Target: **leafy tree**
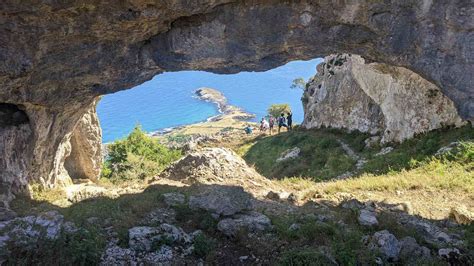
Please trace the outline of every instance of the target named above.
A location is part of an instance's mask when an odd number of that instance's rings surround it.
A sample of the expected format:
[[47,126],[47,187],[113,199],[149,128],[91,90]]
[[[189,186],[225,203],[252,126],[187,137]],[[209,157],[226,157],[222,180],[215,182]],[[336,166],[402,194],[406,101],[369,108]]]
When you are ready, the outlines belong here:
[[283,113],[287,114],[285,113],[291,112],[291,108],[290,108],[289,104],[273,104],[268,108],[267,112],[274,117],[278,117]]
[[170,164],[181,156],[181,151],[170,149],[159,143],[158,139],[147,136],[140,126],[136,126],[132,132],[125,139],[116,141],[108,146],[108,155],[103,167],[102,176],[108,178],[115,180],[146,179],[146,177],[158,174]]
[[306,81],[302,78],[301,77],[297,78],[293,80],[291,85],[290,88],[293,89],[304,89],[306,85]]

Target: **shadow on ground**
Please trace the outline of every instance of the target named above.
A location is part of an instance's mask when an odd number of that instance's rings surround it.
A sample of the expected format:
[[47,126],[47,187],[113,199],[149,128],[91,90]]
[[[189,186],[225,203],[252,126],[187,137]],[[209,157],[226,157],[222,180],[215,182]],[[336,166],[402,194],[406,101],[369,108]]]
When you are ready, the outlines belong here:
[[[410,214],[400,206],[394,206],[379,202],[370,202],[362,203],[352,199],[348,199],[339,204],[323,199],[307,202],[301,206],[287,201],[258,199],[243,191],[238,195],[226,194],[221,200],[231,205],[241,201],[242,197],[248,197],[251,204],[241,209],[239,213],[254,211],[264,214],[270,218],[272,226],[261,232],[251,226],[240,228],[237,234],[230,237],[225,235],[218,228],[218,222],[230,217],[217,216],[206,210],[190,208],[188,204],[189,198],[209,190],[217,193],[231,189],[242,190],[237,187],[199,184],[186,187],[163,185],[151,185],[141,193],[122,195],[116,198],[98,197],[85,200],[62,208],[47,202],[36,201],[20,197],[12,203],[12,208],[21,216],[41,213],[54,210],[65,216],[65,220],[74,222],[76,226],[87,229],[95,234],[65,240],[61,238],[59,244],[42,246],[40,241],[33,245],[23,243],[17,246],[9,245],[11,251],[6,264],[24,263],[73,264],[82,263],[97,264],[106,245],[113,237],[118,239],[118,246],[126,249],[129,245],[129,229],[136,226],[158,226],[162,223],[169,223],[181,228],[188,233],[201,229],[207,239],[193,245],[203,252],[194,252],[185,257],[175,256],[172,262],[193,264],[199,262],[230,265],[253,264],[273,265],[277,263],[284,265],[372,265],[379,260],[401,265],[422,263],[447,264],[438,257],[438,249],[443,248],[456,247],[462,255],[451,254],[451,260],[468,265],[468,253],[473,251],[473,228],[459,226],[447,220],[427,220]],[[185,203],[169,206],[165,203],[163,194],[172,192],[181,193],[186,197]],[[371,226],[362,226],[358,221],[360,213],[369,211],[377,219],[377,223]],[[374,234],[386,229],[395,239],[385,235],[389,240],[378,241]],[[403,244],[407,237],[413,237],[417,243]],[[421,247],[428,247],[429,254],[420,255]],[[174,213],[171,215],[159,218],[162,213]],[[458,240],[472,237],[463,243]],[[210,205],[219,203],[209,201]],[[395,251],[395,255],[387,255]]]

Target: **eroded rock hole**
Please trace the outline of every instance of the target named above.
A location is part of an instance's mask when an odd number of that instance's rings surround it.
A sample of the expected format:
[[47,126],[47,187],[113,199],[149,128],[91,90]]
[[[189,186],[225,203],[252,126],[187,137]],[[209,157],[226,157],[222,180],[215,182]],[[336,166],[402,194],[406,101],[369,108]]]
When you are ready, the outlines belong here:
[[28,115],[22,110],[17,105],[8,103],[0,103],[0,127],[17,126],[24,124],[27,124],[29,121]]

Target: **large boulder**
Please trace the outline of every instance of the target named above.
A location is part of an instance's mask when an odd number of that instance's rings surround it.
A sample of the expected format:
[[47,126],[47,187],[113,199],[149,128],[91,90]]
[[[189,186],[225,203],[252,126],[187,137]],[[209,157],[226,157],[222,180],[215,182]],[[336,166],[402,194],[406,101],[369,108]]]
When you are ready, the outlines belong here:
[[190,208],[195,209],[201,209],[210,212],[219,216],[229,216],[252,208],[250,195],[240,187],[212,185],[201,188],[197,194],[190,196],[189,203]]
[[382,142],[399,141],[410,138],[417,134],[450,125],[459,126],[464,124],[453,102],[435,85],[405,68],[390,66],[380,63],[367,63],[361,56],[346,54],[339,54],[326,57],[324,62],[318,67],[318,72],[308,84],[305,90],[303,100],[305,115],[303,126],[309,128],[329,127],[342,128],[375,134],[379,132],[382,136]]
[[398,261],[399,255],[401,249],[400,244],[396,237],[387,230],[382,230],[384,231],[379,231],[374,234],[371,239],[369,246],[371,248],[379,251],[387,260],[392,261]]
[[270,219],[266,216],[260,213],[256,212],[248,212],[250,213],[238,214],[230,218],[226,218],[220,221],[217,226],[218,230],[222,232],[225,235],[230,237],[236,235],[239,231],[244,230],[251,232],[261,232],[270,229],[272,226]]
[[375,212],[363,209],[364,210],[361,210],[359,214],[358,219],[359,224],[366,226],[374,226],[378,225],[378,220],[377,220]]
[[474,222],[474,211],[470,211],[465,205],[460,205],[451,209],[451,215],[457,223],[465,225],[468,225]]
[[161,174],[160,177],[174,180],[178,180],[185,183],[213,183],[224,182],[230,179],[236,180],[239,179],[261,179],[262,177],[253,169],[247,165],[245,161],[231,150],[224,148],[206,148],[201,150],[195,151],[190,153],[172,165]]

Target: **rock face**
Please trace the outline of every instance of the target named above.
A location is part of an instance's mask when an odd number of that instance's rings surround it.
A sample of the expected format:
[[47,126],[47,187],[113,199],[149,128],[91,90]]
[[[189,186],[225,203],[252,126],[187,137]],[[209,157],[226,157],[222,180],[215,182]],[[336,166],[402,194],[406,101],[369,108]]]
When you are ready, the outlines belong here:
[[[102,160],[101,149],[101,131],[95,110],[97,98],[85,105],[73,103],[68,111],[54,109],[30,104],[20,105],[9,105],[2,109],[6,117],[20,116],[20,119],[15,120],[0,129],[0,147],[7,156],[0,156],[0,180],[2,191],[0,199],[8,202],[12,197],[12,193],[24,192],[28,183],[37,183],[46,187],[71,183],[70,174],[74,178],[87,178],[94,179],[98,177]],[[13,113],[7,110],[15,109]],[[65,160],[71,155],[71,159]]]
[[211,183],[224,181],[227,179],[238,179],[247,178],[249,179],[261,177],[256,171],[248,166],[245,161],[232,151],[232,150],[224,148],[204,148],[204,149],[192,152],[172,165],[163,172],[160,177],[176,180],[186,183]]
[[70,139],[71,147],[71,152],[65,161],[65,167],[71,178],[96,180],[100,175],[103,160],[102,151],[102,133],[96,111],[95,103],[84,115],[79,121]]
[[444,95],[438,87],[405,68],[389,66],[381,63],[367,63],[360,56],[347,54],[340,54],[326,57],[324,62],[318,66],[318,73],[307,85],[304,94],[303,101],[305,112],[305,119],[303,124],[306,128],[325,127],[345,128],[351,130],[357,130],[374,134],[380,133],[383,137],[381,142],[400,141],[410,138],[417,134],[449,125],[459,126],[463,124],[452,101]]
[[[224,73],[231,73],[246,70],[263,70],[275,67],[291,60],[313,58],[340,52],[358,54],[371,61],[408,68],[416,78],[420,76],[438,86],[455,104],[460,114],[468,120],[474,117],[474,93],[472,88],[474,67],[473,2],[469,1],[351,1],[305,1],[261,0],[253,1],[219,0],[188,1],[184,0],[158,1],[128,0],[115,4],[98,1],[47,1],[35,3],[13,0],[7,0],[0,3],[0,97],[1,109],[12,108],[23,112],[13,125],[3,126],[0,130],[0,168],[2,199],[7,200],[15,193],[24,189],[28,182],[37,182],[47,187],[70,182],[63,163],[71,149],[69,141],[78,122],[89,109],[97,96],[133,87],[164,71],[190,70],[195,69]],[[91,172],[80,170],[79,174],[87,176]],[[83,163],[80,150],[76,158]],[[21,119],[25,113],[28,119]]]

